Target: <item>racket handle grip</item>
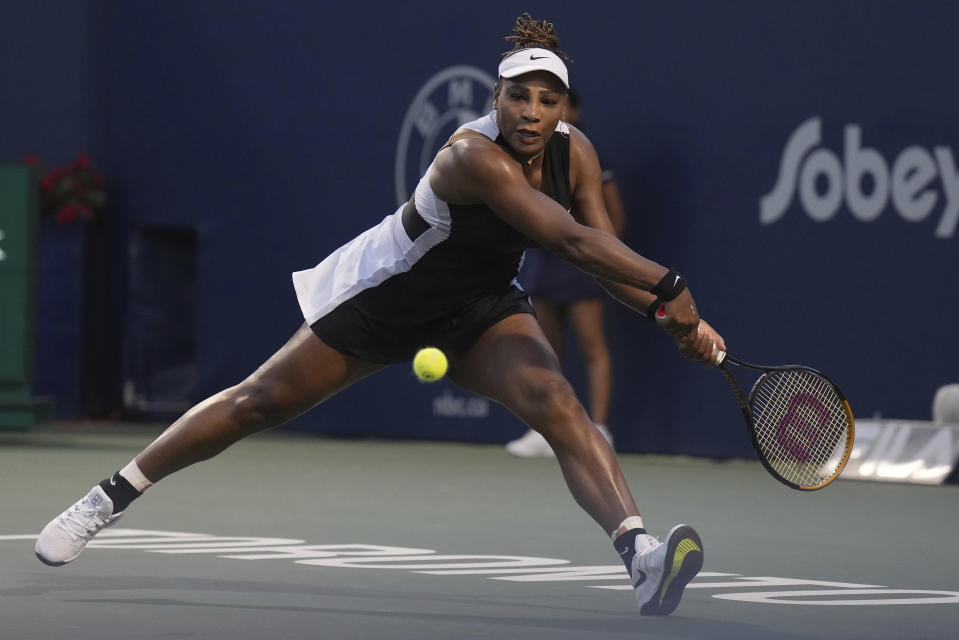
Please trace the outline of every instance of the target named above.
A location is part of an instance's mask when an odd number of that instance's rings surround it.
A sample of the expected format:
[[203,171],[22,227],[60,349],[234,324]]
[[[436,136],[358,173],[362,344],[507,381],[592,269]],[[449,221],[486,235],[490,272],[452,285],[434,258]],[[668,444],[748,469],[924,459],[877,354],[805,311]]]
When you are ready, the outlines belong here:
[[722,364],[722,363],[727,355],[725,351],[721,350],[719,350],[716,357],[716,363],[717,365]]

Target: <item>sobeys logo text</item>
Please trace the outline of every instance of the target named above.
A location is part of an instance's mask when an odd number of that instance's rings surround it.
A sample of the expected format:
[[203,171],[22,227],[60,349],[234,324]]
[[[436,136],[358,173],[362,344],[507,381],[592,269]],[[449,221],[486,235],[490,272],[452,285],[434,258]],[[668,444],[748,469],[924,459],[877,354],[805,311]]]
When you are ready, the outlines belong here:
[[938,238],[952,238],[959,220],[959,178],[951,148],[938,145],[931,150],[915,145],[904,148],[891,163],[877,150],[863,145],[862,128],[857,124],[848,124],[844,131],[844,149],[841,157],[827,148],[817,148],[821,141],[821,118],[813,117],[801,123],[788,139],[781,158],[777,182],[772,190],[760,199],[760,223],[766,225],[779,221],[787,212],[797,191],[800,205],[809,217],[818,222],[825,222],[834,218],[844,202],[852,216],[862,222],[873,222],[890,207],[905,221],[918,223],[935,214],[939,217],[933,234]]

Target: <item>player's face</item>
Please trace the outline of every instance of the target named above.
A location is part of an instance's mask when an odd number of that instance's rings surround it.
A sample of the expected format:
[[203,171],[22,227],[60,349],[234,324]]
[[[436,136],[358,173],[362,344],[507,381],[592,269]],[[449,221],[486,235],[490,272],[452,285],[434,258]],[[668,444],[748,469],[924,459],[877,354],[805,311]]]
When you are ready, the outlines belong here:
[[536,71],[510,79],[501,79],[494,89],[494,103],[497,113],[497,124],[506,142],[520,158],[533,157],[542,151],[562,116],[566,100],[566,96],[562,83],[553,75],[547,72]]

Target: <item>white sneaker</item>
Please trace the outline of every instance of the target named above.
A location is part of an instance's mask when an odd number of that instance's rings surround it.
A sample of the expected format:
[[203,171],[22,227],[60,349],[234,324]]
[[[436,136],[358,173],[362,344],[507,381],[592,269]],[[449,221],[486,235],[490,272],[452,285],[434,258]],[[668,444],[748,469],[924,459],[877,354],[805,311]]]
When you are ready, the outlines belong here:
[[90,540],[102,529],[109,526],[119,518],[123,512],[113,514],[113,503],[100,486],[96,484],[87,495],[45,526],[36,541],[35,554],[40,561],[51,566],[61,566],[74,560],[82,551]]
[[521,437],[506,444],[506,450],[507,452],[518,457],[526,458],[541,457],[554,457],[555,455],[549,444],[541,434],[534,430],[529,430]]
[[633,559],[631,573],[641,615],[668,615],[677,608],[685,587],[700,570],[703,564],[703,547],[700,537],[691,526],[680,524],[671,529],[662,543],[652,536],[645,534],[637,535],[635,543],[636,553]]

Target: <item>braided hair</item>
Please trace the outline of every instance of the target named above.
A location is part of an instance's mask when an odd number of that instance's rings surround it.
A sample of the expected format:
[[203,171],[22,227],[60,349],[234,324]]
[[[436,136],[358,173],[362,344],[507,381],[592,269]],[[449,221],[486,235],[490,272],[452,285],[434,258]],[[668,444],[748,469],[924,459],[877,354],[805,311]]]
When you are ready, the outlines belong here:
[[545,20],[534,20],[528,12],[517,17],[513,30],[513,35],[507,36],[505,40],[513,42],[513,49],[503,53],[504,57],[523,49],[536,47],[550,50],[564,60],[568,61],[571,59],[564,52],[559,49],[559,39],[553,24]]

